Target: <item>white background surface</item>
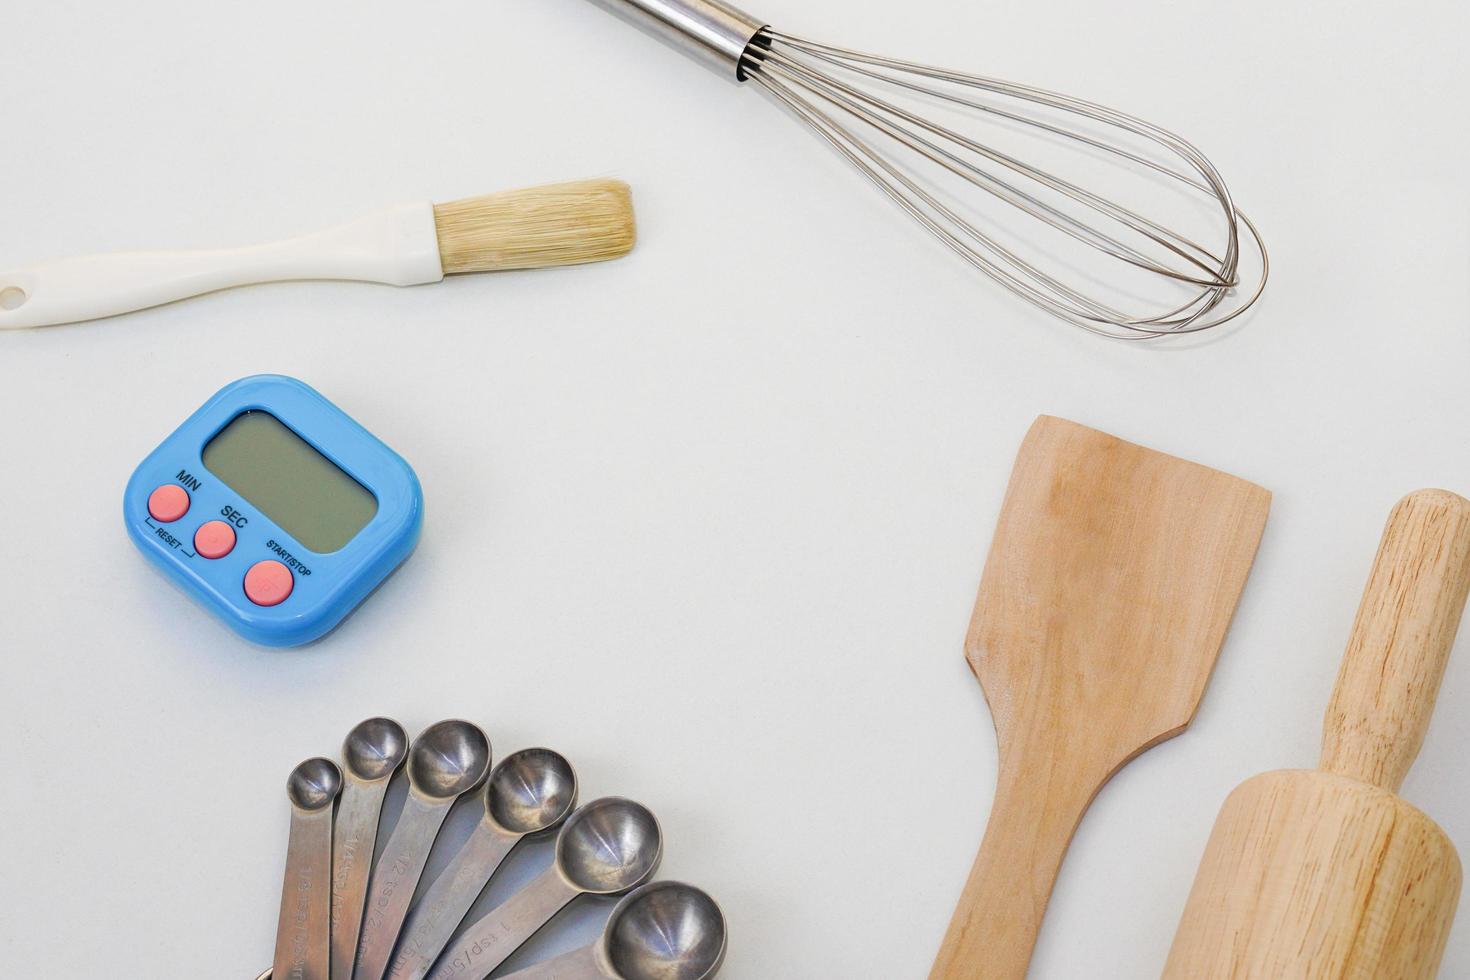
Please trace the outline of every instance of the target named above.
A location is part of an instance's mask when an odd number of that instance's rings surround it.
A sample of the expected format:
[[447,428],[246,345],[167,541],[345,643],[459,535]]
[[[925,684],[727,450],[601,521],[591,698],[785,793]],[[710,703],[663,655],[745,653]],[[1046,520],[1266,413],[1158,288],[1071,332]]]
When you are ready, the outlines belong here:
[[[0,9],[0,268],[73,253],[143,246],[232,244],[310,229],[398,200],[441,199],[585,175],[620,176],[635,185],[643,240],[631,259],[594,268],[464,279],[414,290],[318,283],[240,290],[106,323],[0,336],[0,698],[6,850],[0,941],[6,976],[253,977],[270,959],[288,817],[282,782],[296,760],[334,749],[357,719],[387,712],[414,730],[455,714],[482,722],[500,753],[538,742],[558,747],[579,765],[586,798],[616,792],[646,801],[664,821],[667,874],[704,885],[731,919],[730,979],[920,977],[928,970],[991,806],[995,759],[989,715],[959,649],[1013,455],[1034,415],[1055,413],[1234,472],[1276,493],[1259,560],[1194,728],[1129,765],[1094,803],[1062,871],[1031,973],[1047,980],[1157,976],[1217,807],[1231,787],[1256,771],[1315,763],[1320,719],[1384,517],[1398,495],[1428,484],[1470,493],[1470,246],[1463,4],[1240,2],[962,4],[776,0],[763,13],[788,30],[1085,94],[1181,130],[1213,157],[1271,245],[1278,278],[1245,328],[1194,350],[1143,350],[1092,338],[1019,305],[940,250],[782,113],[578,0],[437,4],[358,2],[116,5],[9,0]],[[301,376],[405,455],[422,477],[429,515],[418,553],[336,634],[302,651],[272,652],[245,645],[163,581],[129,544],[117,509],[132,466],[226,381],[263,370]],[[1469,846],[1470,634],[1452,660],[1428,743],[1403,793]],[[1460,917],[1442,975],[1470,976],[1470,927]],[[598,928],[575,920],[557,945]]]

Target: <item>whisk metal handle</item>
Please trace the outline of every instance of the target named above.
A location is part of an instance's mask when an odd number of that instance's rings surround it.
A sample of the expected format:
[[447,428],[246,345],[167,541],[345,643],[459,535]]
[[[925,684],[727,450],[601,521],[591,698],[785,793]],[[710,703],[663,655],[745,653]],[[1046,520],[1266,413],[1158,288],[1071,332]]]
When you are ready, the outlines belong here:
[[756,36],[770,25],[720,0],[591,0],[599,5],[679,49],[732,80],[743,81],[742,57]]

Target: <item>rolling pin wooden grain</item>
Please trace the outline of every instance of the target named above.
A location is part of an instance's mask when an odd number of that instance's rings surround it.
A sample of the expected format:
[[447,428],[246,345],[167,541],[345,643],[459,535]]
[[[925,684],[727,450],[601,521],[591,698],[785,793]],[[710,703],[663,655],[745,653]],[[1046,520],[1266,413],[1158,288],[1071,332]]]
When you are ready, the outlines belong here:
[[1150,450],[1065,420],[1043,416],[1033,425],[1020,450],[987,562],[966,643],[966,657],[989,703],[999,745],[999,778],[988,829],[931,973],[931,980],[1017,980],[1025,975],[1050,893],[1072,835],[1095,794],[1119,768],[1145,750],[1183,731],[1195,714],[1256,553],[1271,500],[1268,491],[1228,474]]
[[1318,770],[1269,772],[1243,783],[1227,799],[1215,825],[1164,970],[1167,980],[1250,980],[1288,976],[1296,980],[1428,980],[1437,974],[1460,893],[1461,867],[1452,843],[1433,821],[1395,795],[1422,744],[1470,586],[1470,501],[1444,491],[1420,491],[1402,500],[1390,515],[1325,718],[1322,754]]

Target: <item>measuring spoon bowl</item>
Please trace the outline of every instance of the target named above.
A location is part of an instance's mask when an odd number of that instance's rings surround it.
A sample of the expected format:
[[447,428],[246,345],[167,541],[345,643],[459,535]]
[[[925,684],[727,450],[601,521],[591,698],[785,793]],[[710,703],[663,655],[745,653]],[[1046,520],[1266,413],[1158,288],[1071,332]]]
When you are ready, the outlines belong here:
[[413,790],[433,800],[452,800],[475,788],[485,779],[490,762],[491,751],[489,741],[479,727],[463,720],[448,720],[431,725],[414,741],[408,757],[408,774]]
[[406,761],[409,745],[407,734],[401,725],[392,719],[377,717],[360,722],[348,734],[343,743],[344,787],[334,824],[332,923],[330,976],[347,980],[352,972],[362,928],[373,855],[377,840],[382,808],[391,779]]
[[719,905],[703,890],[678,882],[656,882],[639,888],[622,899],[611,914],[602,940],[606,958],[620,980],[707,980],[717,973],[724,959],[727,943],[727,926]]
[[392,980],[420,980],[430,972],[434,962],[504,860],[522,840],[531,835],[545,833],[562,824],[576,804],[577,780],[574,769],[564,757],[549,749],[535,748],[519,751],[496,764],[485,785],[483,819],[407,916],[388,978]]
[[559,826],[575,808],[578,792],[577,777],[572,766],[560,753],[544,748],[531,748],[514,753],[496,766],[488,780],[485,793],[486,814],[499,828],[513,835],[530,835],[543,833]]
[[[553,864],[497,907],[468,926],[438,960],[431,975],[432,980],[484,980],[564,908],[583,894],[612,895],[630,891],[648,880],[657,869],[662,853],[662,835],[654,815],[640,804],[623,798],[609,797],[590,802],[572,814],[558,832]],[[581,952],[591,957],[591,947]]]
[[342,776],[336,764],[324,758],[312,758],[294,767],[285,786],[292,811],[272,970],[283,975],[288,973],[296,980],[328,980],[330,969],[331,872],[333,832],[333,806],[342,786]]
[[556,862],[563,875],[581,892],[596,895],[612,895],[630,890],[648,879],[657,868],[662,852],[661,830],[652,812],[634,801],[609,796],[589,803],[570,817],[557,838]]
[[420,734],[409,750],[407,766],[410,790],[395,827],[373,870],[352,980],[382,980],[389,973],[393,953],[408,914],[410,903],[435,841],[454,802],[486,780],[492,754],[489,740],[478,726],[460,719],[435,723]]
[[372,718],[359,723],[348,735],[343,744],[343,761],[352,776],[367,782],[376,782],[390,778],[404,764],[408,751],[409,741],[405,730],[395,721],[385,718]]
[[313,758],[299,764],[292,772],[287,782],[287,796],[293,807],[307,813],[317,812],[332,805],[341,790],[342,776],[337,766],[329,760],[322,758]]

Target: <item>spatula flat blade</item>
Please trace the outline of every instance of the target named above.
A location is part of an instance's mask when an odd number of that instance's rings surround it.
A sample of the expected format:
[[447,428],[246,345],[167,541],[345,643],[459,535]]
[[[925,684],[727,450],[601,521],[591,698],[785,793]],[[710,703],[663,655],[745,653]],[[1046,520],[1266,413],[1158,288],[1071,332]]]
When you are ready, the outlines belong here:
[[1023,980],[1057,874],[1077,825],[1099,789],[1133,756],[1186,728],[1197,709],[1262,536],[1270,493],[1236,477],[1144,448],[1062,419],[1042,417],[1032,427],[1018,457],[983,577],[966,644],[966,656],[987,695],[999,741],[999,774],[989,824],[930,975],[931,980]]
[[1083,728],[1117,764],[1185,728],[1196,712],[1257,551],[1270,503],[1270,492],[1237,477],[1143,447],[1066,420],[1043,416],[1034,423],[1019,453],[985,569],[966,644],[966,657],[985,690],[1002,743],[1026,729]]

